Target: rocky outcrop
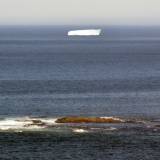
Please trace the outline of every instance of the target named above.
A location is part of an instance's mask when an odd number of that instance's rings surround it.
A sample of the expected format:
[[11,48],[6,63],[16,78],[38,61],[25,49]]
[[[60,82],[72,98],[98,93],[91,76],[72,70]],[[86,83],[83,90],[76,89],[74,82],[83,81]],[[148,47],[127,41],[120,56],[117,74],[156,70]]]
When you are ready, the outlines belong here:
[[58,118],[56,121],[56,123],[121,123],[125,122],[121,119],[112,117],[77,117],[70,116],[66,117]]

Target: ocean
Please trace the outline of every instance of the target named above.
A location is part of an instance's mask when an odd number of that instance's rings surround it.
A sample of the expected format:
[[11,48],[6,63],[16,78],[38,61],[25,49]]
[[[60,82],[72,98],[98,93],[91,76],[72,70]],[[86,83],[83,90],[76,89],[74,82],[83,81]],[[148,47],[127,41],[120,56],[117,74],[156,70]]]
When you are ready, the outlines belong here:
[[[160,27],[132,26],[45,26],[1,26],[0,29],[0,159],[8,160],[12,159],[23,160],[41,159],[46,160],[74,159],[97,160],[122,160],[126,159],[131,160],[139,159],[144,160],[155,160],[160,158],[160,70]],[[58,118],[70,116],[109,118],[113,120],[120,120],[120,122],[114,123],[55,123]],[[101,28],[103,33],[99,36],[84,37],[70,36],[66,36],[69,30],[88,28]]]

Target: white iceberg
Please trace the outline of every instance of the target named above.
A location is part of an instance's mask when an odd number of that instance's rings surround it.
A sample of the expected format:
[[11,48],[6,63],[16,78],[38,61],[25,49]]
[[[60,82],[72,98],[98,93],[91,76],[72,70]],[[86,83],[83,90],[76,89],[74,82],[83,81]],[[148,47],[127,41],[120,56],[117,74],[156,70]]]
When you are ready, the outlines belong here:
[[68,36],[99,36],[101,33],[101,29],[88,29],[86,30],[73,30],[68,32]]

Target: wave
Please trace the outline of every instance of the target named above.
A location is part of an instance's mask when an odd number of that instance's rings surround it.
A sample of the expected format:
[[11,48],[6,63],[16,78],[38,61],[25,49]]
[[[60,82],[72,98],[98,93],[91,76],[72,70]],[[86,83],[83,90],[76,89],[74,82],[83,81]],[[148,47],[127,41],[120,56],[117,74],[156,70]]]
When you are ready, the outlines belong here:
[[87,133],[88,131],[84,129],[82,129],[76,128],[78,129],[73,129],[73,132],[78,133]]
[[0,120],[0,132],[15,132],[36,131],[42,131],[63,132],[82,133],[101,132],[105,132],[126,131],[141,131],[153,131],[160,132],[160,124],[159,120],[148,120],[128,119],[116,117],[87,117],[73,116],[70,116],[66,117],[61,117],[57,118],[45,117],[46,118],[38,117],[18,117],[12,118],[8,117],[1,119]]
[[12,130],[24,130],[28,129],[26,130],[40,129],[55,125],[55,123],[56,119],[52,118],[37,118],[23,117],[19,117],[17,118],[6,118],[2,120],[0,120],[0,129],[1,131]]
[[0,120],[0,130],[6,130],[23,129],[28,129],[26,130],[35,129],[40,129],[45,128],[52,127],[59,124],[59,125],[63,123],[63,124],[68,123],[121,123],[125,121],[123,120],[118,118],[110,117],[75,117],[71,117],[53,118],[41,118],[23,117],[17,117],[15,118],[5,118]]

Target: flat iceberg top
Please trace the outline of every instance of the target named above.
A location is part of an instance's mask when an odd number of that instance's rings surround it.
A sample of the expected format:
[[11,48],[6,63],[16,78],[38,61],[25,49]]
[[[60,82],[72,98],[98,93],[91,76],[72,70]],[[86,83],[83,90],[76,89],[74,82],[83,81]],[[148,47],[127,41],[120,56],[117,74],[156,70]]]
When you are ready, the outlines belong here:
[[100,35],[101,31],[101,29],[89,29],[85,30],[73,30],[68,32],[68,36],[96,36]]

